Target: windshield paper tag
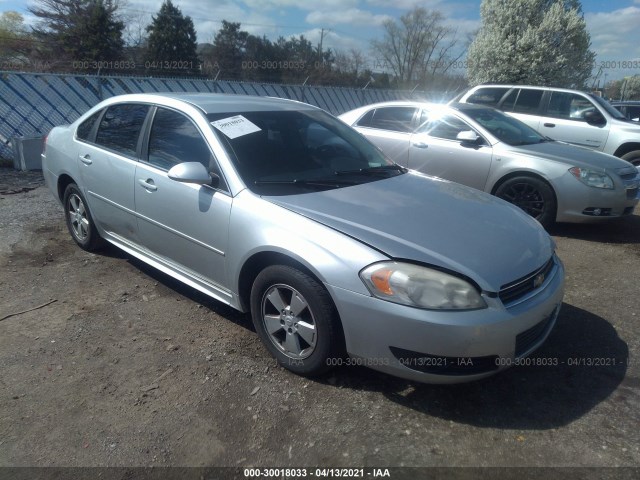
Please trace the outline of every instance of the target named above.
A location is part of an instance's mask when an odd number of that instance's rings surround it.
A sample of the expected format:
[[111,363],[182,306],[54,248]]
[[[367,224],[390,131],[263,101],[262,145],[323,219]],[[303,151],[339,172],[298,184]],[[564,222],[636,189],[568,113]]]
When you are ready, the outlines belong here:
[[262,130],[259,127],[251,122],[241,115],[235,115],[237,116],[230,117],[212,122],[210,124],[223,133],[228,137],[232,139]]

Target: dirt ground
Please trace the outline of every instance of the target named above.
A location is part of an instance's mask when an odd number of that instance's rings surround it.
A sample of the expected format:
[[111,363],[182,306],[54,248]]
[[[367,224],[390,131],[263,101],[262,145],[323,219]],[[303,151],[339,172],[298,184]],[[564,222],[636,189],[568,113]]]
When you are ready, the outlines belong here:
[[96,255],[77,249],[64,226],[62,210],[36,173],[25,174],[2,168],[0,178],[0,318],[18,312],[0,322],[0,467],[31,466],[276,466],[382,466],[537,466],[640,467],[640,211],[623,221],[604,225],[561,225],[552,230],[567,271],[565,302],[555,330],[533,359],[558,359],[558,365],[516,367],[482,382],[450,386],[419,385],[359,367],[341,368],[314,380],[298,377],[277,366],[259,341],[248,318],[175,281],[112,247]]

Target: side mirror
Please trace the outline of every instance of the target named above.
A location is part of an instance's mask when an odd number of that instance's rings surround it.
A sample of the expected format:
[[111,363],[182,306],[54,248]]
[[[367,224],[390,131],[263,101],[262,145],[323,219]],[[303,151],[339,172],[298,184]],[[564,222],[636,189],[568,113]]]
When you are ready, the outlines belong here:
[[606,120],[600,112],[594,109],[586,112],[583,115],[584,120],[589,124],[598,126],[606,124]]
[[462,142],[463,143],[478,143],[481,137],[479,137],[474,131],[468,130],[470,131],[463,131],[458,133],[456,137],[456,139]]
[[214,187],[218,186],[219,178],[216,174],[209,173],[202,163],[196,162],[185,162],[174,166],[168,172],[168,177],[173,180],[183,183],[192,183],[200,185],[209,185]]

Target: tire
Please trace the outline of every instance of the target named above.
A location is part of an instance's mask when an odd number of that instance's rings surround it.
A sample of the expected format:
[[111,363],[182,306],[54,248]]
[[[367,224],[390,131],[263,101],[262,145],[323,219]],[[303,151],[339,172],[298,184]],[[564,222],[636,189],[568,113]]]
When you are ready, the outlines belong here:
[[66,223],[71,236],[78,246],[87,251],[94,251],[99,249],[104,246],[103,241],[99,235],[96,228],[87,204],[83,196],[78,187],[75,183],[71,183],[66,188],[63,197],[63,201]]
[[636,166],[640,166],[640,150],[636,150],[627,153],[621,157],[622,159],[626,160]]
[[518,176],[506,180],[496,190],[495,195],[500,198],[519,207],[528,214],[538,220],[546,229],[554,224],[556,216],[557,205],[554,193],[552,187],[543,180],[530,176]]
[[252,287],[250,300],[252,320],[259,337],[269,351],[283,367],[297,374],[308,376],[319,375],[331,369],[333,360],[343,357],[344,341],[336,309],[326,289],[312,277],[292,267],[284,265],[274,265],[266,268],[256,277]]

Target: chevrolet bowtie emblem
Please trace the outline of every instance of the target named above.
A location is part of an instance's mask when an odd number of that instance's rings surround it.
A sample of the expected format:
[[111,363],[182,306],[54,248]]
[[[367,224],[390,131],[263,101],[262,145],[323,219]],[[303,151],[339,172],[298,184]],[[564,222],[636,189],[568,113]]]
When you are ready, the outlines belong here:
[[538,288],[539,287],[544,283],[545,277],[544,273],[539,273],[541,274],[536,275],[534,279],[533,284],[534,288]]

